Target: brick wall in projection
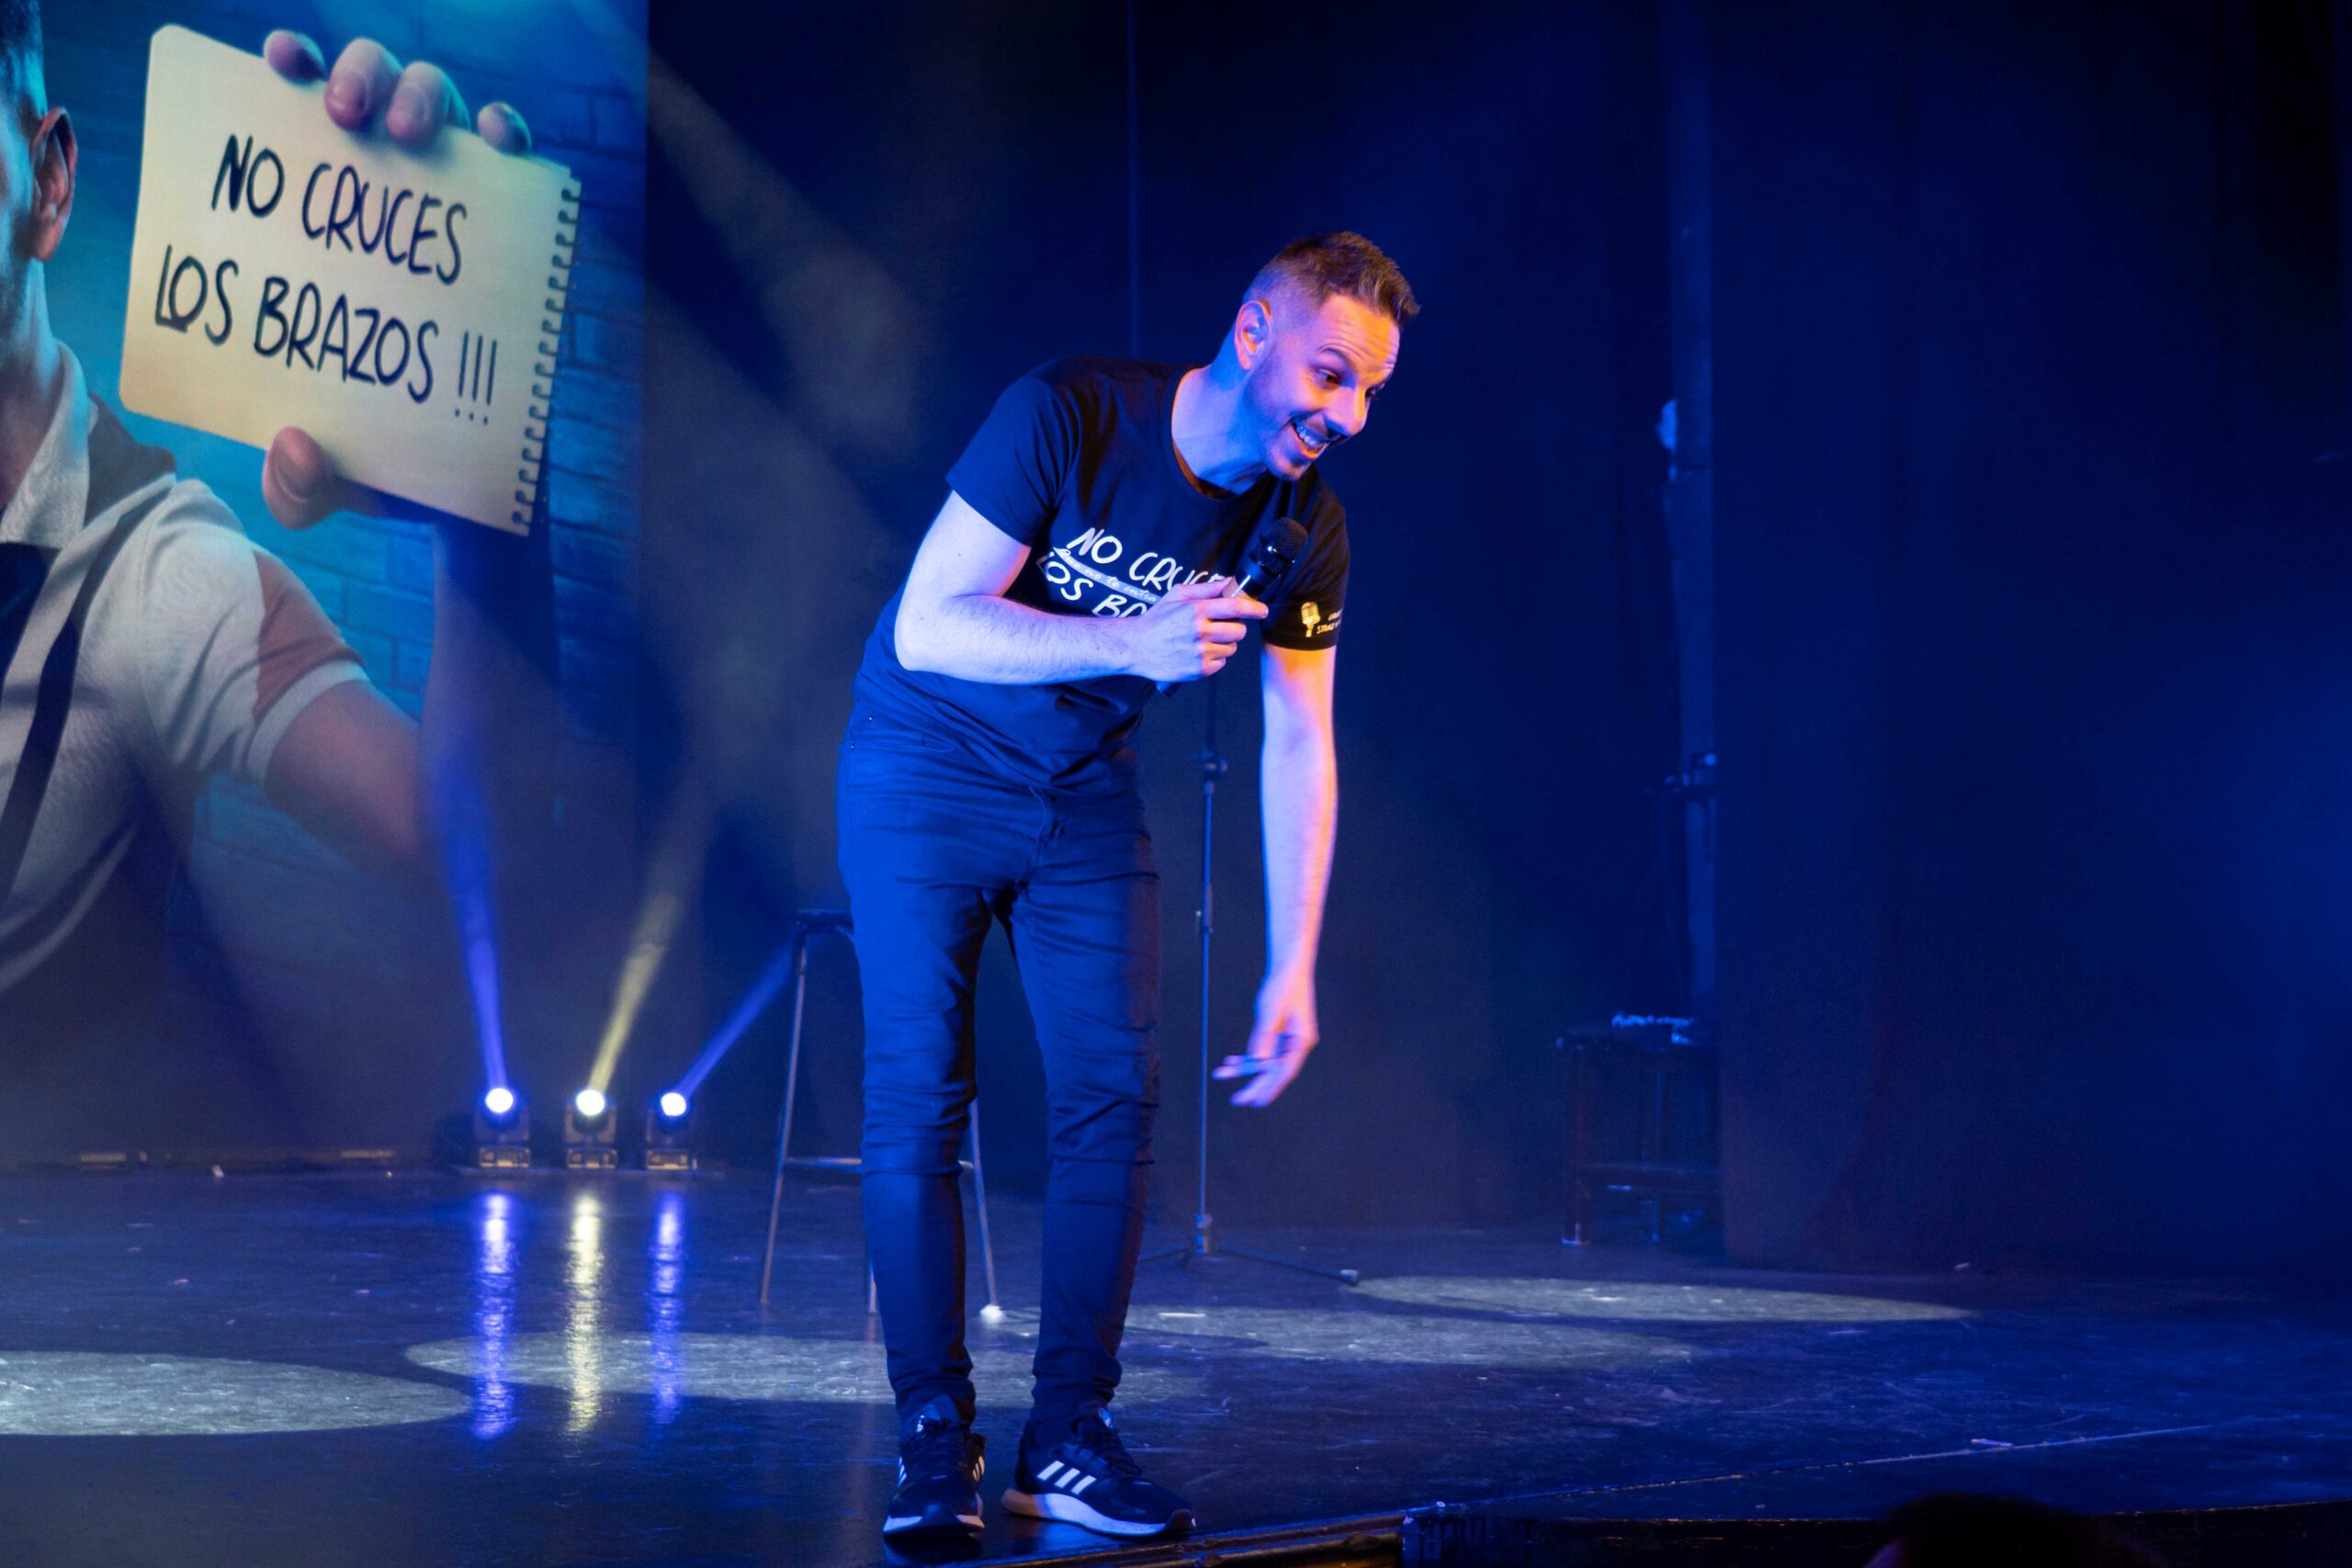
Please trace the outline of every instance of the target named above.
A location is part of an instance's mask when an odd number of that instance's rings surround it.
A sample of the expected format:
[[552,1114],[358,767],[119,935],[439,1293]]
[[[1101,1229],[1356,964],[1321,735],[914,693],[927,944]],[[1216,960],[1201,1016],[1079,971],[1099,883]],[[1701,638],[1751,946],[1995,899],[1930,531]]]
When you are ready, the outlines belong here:
[[[49,271],[51,316],[99,397],[116,405],[150,41],[156,28],[175,23],[255,51],[274,26],[308,31],[332,56],[354,36],[375,36],[401,58],[445,64],[472,107],[503,97],[524,113],[542,153],[571,166],[583,197],[541,511],[552,584],[561,748],[555,797],[576,836],[626,835],[638,672],[633,608],[639,519],[645,164],[643,0],[412,0],[396,4],[235,0],[51,0],[45,7],[49,96],[70,111],[81,148],[78,200],[63,251]],[[268,1086],[259,1114],[228,1117],[223,1131],[299,1142],[421,1142],[423,1109],[459,1102],[472,1079],[472,1034],[447,912],[353,870],[250,789],[215,783],[203,798],[173,922],[172,996],[176,1030],[247,1032]],[[168,447],[235,510],[253,536],[287,560],[336,622],[379,688],[412,715],[421,712],[434,624],[432,542],[424,527],[343,516],[298,536],[277,526],[260,499],[258,450],[133,416],[135,434]]]

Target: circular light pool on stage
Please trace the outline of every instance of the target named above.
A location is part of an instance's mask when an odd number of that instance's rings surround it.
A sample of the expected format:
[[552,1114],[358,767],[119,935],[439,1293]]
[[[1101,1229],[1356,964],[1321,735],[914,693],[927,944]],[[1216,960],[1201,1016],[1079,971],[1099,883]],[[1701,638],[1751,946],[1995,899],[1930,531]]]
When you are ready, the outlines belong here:
[[504,1117],[514,1110],[516,1102],[515,1097],[510,1089],[501,1086],[491,1088],[483,1097],[484,1109],[492,1117]]
[[[511,1340],[461,1339],[420,1345],[406,1352],[409,1361],[433,1371],[496,1382],[568,1390],[576,1397],[598,1399],[616,1394],[684,1396],[775,1403],[889,1404],[891,1398],[882,1345],[868,1340],[686,1332],[671,1336],[541,1333],[518,1336]],[[983,1404],[1004,1409],[1019,1408],[1032,1393],[1032,1352],[1026,1348],[973,1347],[974,1380]],[[1194,1380],[1182,1371],[1130,1363],[1121,1382],[1120,1400],[1147,1401],[1193,1392]]]
[[673,1121],[683,1119],[687,1114],[688,1102],[684,1095],[675,1090],[664,1092],[660,1098],[659,1108],[663,1116]]
[[1266,1308],[1136,1306],[1129,1314],[1125,1342],[1129,1347],[1209,1355],[1230,1352],[1245,1359],[1364,1362],[1401,1366],[1447,1366],[1588,1370],[1688,1359],[1692,1349],[1671,1339],[1582,1325],[1430,1317],[1371,1311],[1299,1311]]
[[[1589,1371],[1687,1360],[1695,1354],[1691,1347],[1664,1337],[1580,1324],[1426,1316],[1374,1310],[1321,1310],[1136,1303],[1129,1312],[1124,1340],[1128,1366],[1155,1365],[1169,1371],[1168,1357],[1198,1364],[1218,1357],[1236,1369],[1264,1359],[1406,1366]],[[999,1319],[1004,1330],[1034,1341],[1039,1322],[1036,1309],[1022,1307]]]
[[582,1118],[592,1121],[603,1116],[606,1108],[606,1098],[602,1092],[593,1088],[585,1088],[579,1091],[573,1102],[576,1110]]
[[55,1437],[256,1435],[414,1424],[461,1416],[471,1406],[467,1393],[442,1385],[291,1364],[141,1354],[0,1350],[0,1435]]
[[1533,1317],[1559,1317],[1642,1322],[1838,1324],[1958,1319],[1973,1315],[1967,1309],[1932,1303],[1879,1297],[1690,1283],[1529,1278],[1422,1276],[1365,1279],[1359,1288],[1365,1295],[1420,1306],[1438,1306]]

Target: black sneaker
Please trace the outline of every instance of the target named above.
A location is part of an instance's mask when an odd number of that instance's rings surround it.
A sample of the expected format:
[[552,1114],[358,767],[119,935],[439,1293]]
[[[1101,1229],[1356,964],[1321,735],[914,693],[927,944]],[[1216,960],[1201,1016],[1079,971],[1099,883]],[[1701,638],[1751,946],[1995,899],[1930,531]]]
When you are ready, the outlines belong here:
[[984,1468],[984,1439],[974,1434],[949,1397],[942,1395],[920,1409],[903,1427],[898,1484],[888,1507],[882,1533],[937,1532],[977,1533],[983,1528],[978,1485]]
[[1035,1422],[1023,1432],[1013,1484],[1003,1493],[1003,1505],[1012,1512],[1076,1524],[1112,1535],[1142,1536],[1191,1528],[1193,1520],[1186,1504],[1174,1494],[1145,1478],[1114,1429],[1106,1413],[1093,1409],[1069,1424],[1042,1429]]

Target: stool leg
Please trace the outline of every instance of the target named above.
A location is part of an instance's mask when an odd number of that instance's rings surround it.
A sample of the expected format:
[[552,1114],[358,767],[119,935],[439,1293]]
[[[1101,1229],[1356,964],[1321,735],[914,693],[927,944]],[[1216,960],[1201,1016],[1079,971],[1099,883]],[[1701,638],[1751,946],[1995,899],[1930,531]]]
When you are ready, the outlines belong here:
[[773,1266],[775,1254],[786,1168],[784,1152],[780,1144],[774,1181],[764,1254],[762,1267],[759,1303],[763,1309],[769,1303]]
[[795,1106],[803,1034],[808,973],[808,934],[805,928],[796,931],[793,972],[794,998],[787,1061],[787,1077],[779,1136],[779,1169],[787,1154]]
[[[1667,1147],[1667,1107],[1668,1070],[1661,1060],[1654,1071],[1644,1156],[1645,1163],[1657,1165],[1665,1163]],[[1647,1200],[1648,1242],[1655,1247],[1661,1241],[1664,1198],[1654,1190]]]
[[794,1005],[787,1061],[787,1078],[780,1113],[779,1142],[759,1299],[762,1307],[768,1305],[797,1088],[805,1007],[808,935],[805,928],[796,928],[793,936]]
[[986,1195],[977,1098],[969,1109],[969,1136],[972,1156],[976,1206],[983,1261],[986,1301],[983,1309],[984,1319],[1001,1315]]
[[1581,1247],[1590,1241],[1590,1185],[1586,1171],[1591,1159],[1594,1134],[1591,1100],[1593,1088],[1586,1045],[1579,1040],[1573,1047],[1571,1069],[1572,1109],[1571,1113],[1570,1201],[1571,1216],[1569,1244]]

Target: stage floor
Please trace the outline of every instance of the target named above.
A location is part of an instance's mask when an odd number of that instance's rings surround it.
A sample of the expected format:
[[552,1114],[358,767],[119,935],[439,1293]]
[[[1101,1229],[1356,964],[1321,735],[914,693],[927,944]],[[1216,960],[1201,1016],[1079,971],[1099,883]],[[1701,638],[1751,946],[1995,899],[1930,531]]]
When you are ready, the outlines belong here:
[[[848,1564],[890,1562],[876,1532],[896,1460],[879,1343],[865,1314],[854,1187],[821,1176],[791,1183],[771,1310],[755,1301],[768,1184],[759,1177],[140,1174],[0,1177],[0,1562],[50,1565]],[[1598,1518],[1863,1517],[1931,1486],[2019,1490],[2100,1512],[2304,1503],[2352,1498],[2352,1294],[2203,1283],[2082,1282],[1973,1274],[1871,1279],[1759,1274],[1628,1249],[1566,1253],[1548,1233],[1330,1232],[1237,1235],[1232,1240],[1363,1271],[1359,1289],[1243,1262],[1147,1266],[1138,1280],[1120,1412],[1132,1448],[1219,1533],[1521,1495],[1521,1511]],[[997,1504],[1022,1416],[1038,1261],[1036,1204],[1000,1196],[992,1210],[1006,1321],[980,1324],[976,1245],[973,1341],[991,1462],[986,1558],[1100,1552],[1102,1537],[1006,1517]]]

